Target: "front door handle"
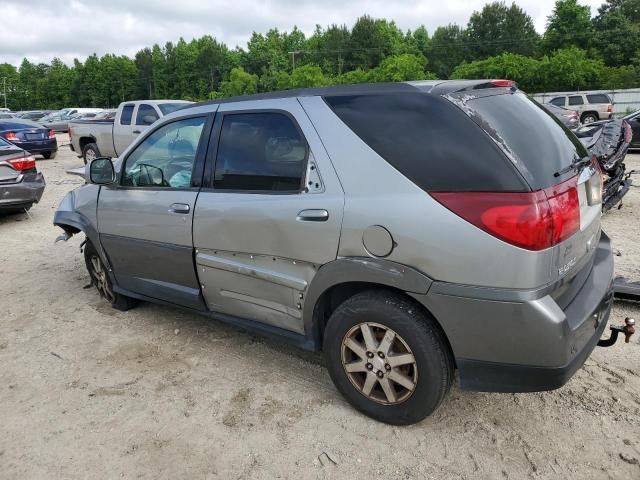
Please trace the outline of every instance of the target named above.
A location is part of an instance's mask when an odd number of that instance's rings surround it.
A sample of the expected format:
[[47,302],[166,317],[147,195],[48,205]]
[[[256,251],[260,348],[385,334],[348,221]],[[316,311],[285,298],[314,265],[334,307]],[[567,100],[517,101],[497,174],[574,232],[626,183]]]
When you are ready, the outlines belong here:
[[131,132],[134,134],[139,134],[142,132],[139,130],[135,130]]
[[169,209],[169,213],[171,213],[188,214],[190,211],[190,207],[188,204],[178,203],[173,203]]
[[329,212],[324,209],[307,209],[309,210],[304,210],[298,213],[297,218],[298,221],[315,222],[326,222],[329,218]]

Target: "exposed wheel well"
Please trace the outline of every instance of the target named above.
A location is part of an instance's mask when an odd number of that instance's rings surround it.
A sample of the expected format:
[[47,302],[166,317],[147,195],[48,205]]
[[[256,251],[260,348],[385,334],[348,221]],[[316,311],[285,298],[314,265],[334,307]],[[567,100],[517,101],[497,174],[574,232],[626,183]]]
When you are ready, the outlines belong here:
[[446,341],[450,351],[453,354],[450,343],[444,331],[436,318],[426,307],[402,290],[390,286],[373,283],[363,282],[348,282],[335,285],[326,290],[320,297],[316,303],[314,310],[314,324],[317,330],[319,346],[322,351],[322,346],[325,328],[332,313],[345,301],[349,298],[363,291],[378,290],[382,293],[387,292],[398,294],[406,298],[417,306],[416,307],[434,319],[436,323],[439,327]]
[[95,143],[96,140],[92,137],[82,137],[79,139],[79,143],[81,151],[80,153],[82,153],[83,152],[86,145],[91,143]]

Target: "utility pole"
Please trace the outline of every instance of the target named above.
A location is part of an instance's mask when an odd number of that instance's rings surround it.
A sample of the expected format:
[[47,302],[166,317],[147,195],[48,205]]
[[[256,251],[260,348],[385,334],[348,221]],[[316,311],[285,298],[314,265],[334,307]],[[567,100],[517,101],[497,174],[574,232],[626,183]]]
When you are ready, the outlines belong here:
[[3,90],[4,104],[4,108],[7,108],[7,104],[6,89],[6,77],[3,77]]
[[301,51],[290,51],[292,52],[287,52],[291,55],[292,59],[292,74],[295,69],[295,55],[301,53]]

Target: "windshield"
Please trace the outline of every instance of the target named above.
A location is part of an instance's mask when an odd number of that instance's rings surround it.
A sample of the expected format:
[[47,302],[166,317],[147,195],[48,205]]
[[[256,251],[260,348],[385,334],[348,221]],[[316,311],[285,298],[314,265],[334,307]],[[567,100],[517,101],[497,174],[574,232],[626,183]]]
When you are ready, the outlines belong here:
[[[573,163],[588,156],[588,152],[578,139],[550,112],[521,92],[508,90],[506,94],[504,89],[500,92],[491,89],[483,92],[466,92],[450,95],[452,101],[462,108],[496,142],[507,156],[517,167],[533,189],[545,188],[565,180],[556,176],[557,172],[565,171]],[[566,174],[566,179],[576,172],[569,169]]]
[[639,115],[640,115],[640,110],[637,111],[632,113],[631,113],[623,117],[622,118],[626,120],[631,119]]
[[184,103],[171,103],[157,104],[160,109],[163,115],[167,115],[185,107],[191,104],[186,102]]

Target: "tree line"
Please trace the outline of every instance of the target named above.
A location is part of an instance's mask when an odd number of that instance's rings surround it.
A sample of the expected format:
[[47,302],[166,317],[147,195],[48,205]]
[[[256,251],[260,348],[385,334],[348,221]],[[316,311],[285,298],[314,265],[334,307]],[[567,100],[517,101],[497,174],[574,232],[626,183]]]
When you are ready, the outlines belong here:
[[507,78],[517,81],[524,90],[531,92],[562,90],[640,87],[640,0],[607,0],[592,18],[590,7],[579,5],[576,0],[558,0],[548,19],[545,32],[541,35],[536,32],[532,18],[515,3],[493,2],[472,13],[466,26],[451,24],[439,27],[430,35],[424,26],[404,32],[392,21],[363,15],[350,27],[343,25],[320,26],[308,37],[295,26],[289,33],[273,29],[265,33],[253,33],[245,48],[231,48],[209,35],[188,42],[183,39],[142,49],[132,58],[122,55],[89,56],[84,62],[77,59],[69,66],[56,57],[49,63],[34,64],[25,58],[18,68],[7,63],[0,64],[0,82],[5,79],[8,106],[15,110],[77,106],[115,107],[123,100],[172,98],[201,100],[276,90],[342,84],[426,79]]

